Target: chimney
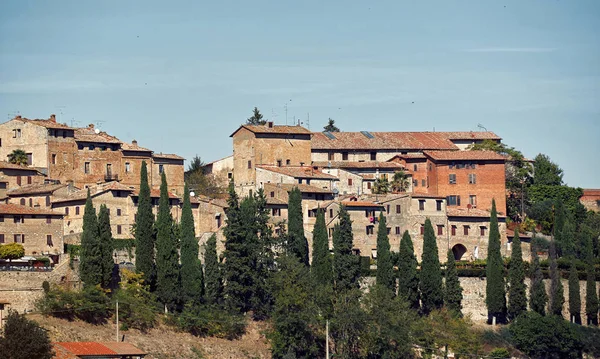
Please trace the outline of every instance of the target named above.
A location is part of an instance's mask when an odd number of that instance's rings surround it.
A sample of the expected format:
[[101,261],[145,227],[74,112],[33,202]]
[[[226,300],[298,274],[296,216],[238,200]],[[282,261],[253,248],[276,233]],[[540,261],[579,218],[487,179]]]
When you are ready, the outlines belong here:
[[50,120],[52,122],[56,123],[56,116],[55,114],[51,114],[50,117],[49,121]]
[[91,129],[94,129],[94,124],[90,124],[87,126]]
[[17,115],[16,114],[15,119],[20,119],[23,117],[21,115]]
[[267,124],[268,128],[273,128],[273,122],[272,121],[268,121]]
[[137,147],[138,145],[138,144],[137,140],[133,139],[135,140],[132,140],[132,145]]

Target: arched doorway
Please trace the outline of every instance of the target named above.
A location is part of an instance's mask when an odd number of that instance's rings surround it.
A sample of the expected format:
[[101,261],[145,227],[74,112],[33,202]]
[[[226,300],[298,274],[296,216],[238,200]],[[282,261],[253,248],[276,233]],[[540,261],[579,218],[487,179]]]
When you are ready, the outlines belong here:
[[458,261],[462,259],[463,255],[467,252],[467,248],[463,245],[461,244],[457,244],[451,248],[454,255],[455,260]]

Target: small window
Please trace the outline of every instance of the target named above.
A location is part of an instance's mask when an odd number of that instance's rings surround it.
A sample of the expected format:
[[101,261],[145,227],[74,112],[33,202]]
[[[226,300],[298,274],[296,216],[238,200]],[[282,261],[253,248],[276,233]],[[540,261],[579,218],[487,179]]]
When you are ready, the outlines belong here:
[[333,210],[334,209],[329,209],[329,217],[332,218],[333,218],[334,215]]
[[80,208],[81,207],[77,206],[75,208],[75,215],[79,215],[80,213]]
[[429,163],[429,171],[432,171],[432,165],[433,164]]
[[456,231],[457,227],[456,225],[452,225],[451,228],[451,234],[452,236],[456,236]]
[[414,187],[418,187],[418,183],[419,183],[417,179],[414,179],[413,181],[413,185]]
[[130,171],[131,173],[131,166],[129,162],[126,162],[125,165],[125,172],[129,173]]
[[46,222],[47,224],[51,224],[52,222],[52,218],[51,216],[47,216],[46,218]]
[[426,187],[426,180],[424,179],[421,180],[421,185],[422,187]]
[[469,184],[476,184],[476,174],[469,174]]
[[464,225],[463,228],[463,234],[466,236],[470,235],[469,234],[469,228],[471,228],[467,225]]
[[348,159],[348,152],[342,152],[342,159],[343,161],[347,161]]
[[50,196],[46,196],[45,199],[46,207],[50,207],[51,203]]
[[437,225],[437,235],[439,236],[443,235],[443,231],[444,225]]
[[484,226],[480,226],[480,236],[485,236],[486,234],[486,227]]
[[456,174],[449,174],[449,184],[456,184]]
[[454,195],[447,197],[447,205],[450,206],[460,206],[460,196]]
[[217,228],[220,228],[222,223],[221,215],[220,217],[219,215],[216,219],[216,222]]
[[298,179],[298,184],[302,184],[303,183],[303,179],[301,178]]
[[122,211],[121,208],[117,208],[116,214],[118,215],[116,216],[120,216],[122,215]]
[[22,234],[14,234],[14,243],[19,243],[23,244],[25,241],[24,235]]
[[32,177],[31,176],[27,176],[27,184],[32,184]]
[[425,228],[424,224],[421,224],[420,229],[420,235],[424,235],[424,232]]
[[90,172],[90,162],[85,162],[84,165],[84,172],[85,174],[89,174]]
[[367,189],[371,189],[372,188],[371,183],[372,182],[367,182]]
[[387,234],[390,235],[391,233],[391,227],[387,227]]
[[416,171],[414,172],[418,171],[418,166],[419,165],[415,164],[413,166],[413,171]]
[[376,161],[377,155],[377,153],[375,152],[371,152],[370,155],[370,160],[372,161]]
[[2,147],[2,140],[0,137],[0,147]]
[[390,206],[389,203],[386,207],[386,213],[388,213],[389,215],[390,211]]
[[65,215],[67,215],[68,217],[69,213],[69,207],[65,207]]
[[270,192],[270,197],[273,198],[274,198],[275,194],[275,192],[273,191]]
[[46,236],[47,242],[47,246],[51,246],[51,247],[53,246],[52,235],[48,235]]
[[13,129],[13,138],[20,138],[21,136],[21,129]]
[[282,166],[282,161],[283,160],[279,159],[277,161],[277,166],[280,167]]
[[353,181],[352,178],[348,178],[348,186],[352,186],[353,185]]
[[17,185],[20,186],[21,186],[22,182],[22,178],[19,174],[17,177]]
[[469,204],[474,207],[476,207],[477,203],[477,199],[476,195],[470,195],[469,198]]
[[436,210],[438,211],[442,211],[442,201],[440,200],[436,200]]
[[373,235],[374,233],[374,226],[366,226],[366,234],[369,235]]
[[396,205],[396,213],[399,214],[401,213],[401,205],[397,204],[399,205]]
[[51,162],[54,166],[56,163],[56,154],[52,154],[51,157]]
[[422,211],[425,209],[425,200],[419,200],[419,210]]
[[279,216],[281,215],[280,208],[272,208],[272,216]]
[[286,159],[286,164],[287,166],[291,165],[291,160],[290,159]]
[[0,223],[3,223],[4,221],[4,215],[0,215]]
[[6,189],[7,187],[7,183],[5,182],[0,182],[0,189]]
[[329,161],[333,161],[334,159],[334,152],[328,152],[328,159]]
[[164,171],[164,166],[163,164],[159,164],[158,169],[159,169],[159,173],[162,174]]
[[20,205],[25,206],[26,204],[26,200],[25,198],[21,198],[20,201]]
[[0,243],[5,243],[5,236],[4,234],[0,234]]
[[248,160],[247,164],[247,168],[250,169],[252,168],[252,164],[251,160]]
[[122,227],[121,225],[117,225],[117,234],[120,234],[118,235],[122,234]]
[[400,235],[401,234],[400,230],[401,231],[399,226],[396,226],[395,229],[395,233],[396,235]]

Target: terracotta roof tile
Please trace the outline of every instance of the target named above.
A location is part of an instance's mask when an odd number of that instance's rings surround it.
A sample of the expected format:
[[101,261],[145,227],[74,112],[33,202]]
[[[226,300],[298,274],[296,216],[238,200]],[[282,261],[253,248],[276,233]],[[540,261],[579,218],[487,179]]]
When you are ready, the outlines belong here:
[[444,199],[447,197],[439,195],[424,193],[410,193],[411,197],[416,198],[429,198]]
[[383,207],[381,204],[373,203],[375,202],[363,201],[343,201],[342,204],[346,207],[374,207],[378,208]]
[[301,126],[275,125],[274,124],[272,128],[266,125],[242,125],[235,131],[229,136],[232,137],[241,129],[244,128],[254,133],[259,134],[301,134],[310,135],[311,131]]
[[332,134],[335,139],[331,139],[321,132],[317,132],[312,135],[311,145],[313,150],[375,150],[379,149],[396,150],[454,150],[458,149],[449,139],[441,135],[437,132],[370,132],[371,139],[361,132],[337,132]]
[[124,141],[121,145],[122,150],[125,151],[129,151],[148,152],[152,152],[152,150],[136,145],[125,142]]
[[141,356],[146,355],[146,353],[133,345],[129,343],[121,342],[102,342],[103,345],[117,353],[118,355],[127,356]]
[[329,194],[333,193],[332,190],[322,188],[311,185],[303,184],[293,184],[279,183],[277,184],[269,183],[264,184],[265,188],[270,187],[274,187],[281,188],[289,192],[294,188],[297,187],[301,192],[306,193],[325,193]]
[[3,214],[29,215],[49,215],[64,216],[64,214],[47,209],[44,209],[35,207],[31,207],[14,204],[0,204],[0,213]]
[[154,158],[171,159],[181,160],[185,160],[185,158],[175,154],[171,154],[153,153],[152,157]]
[[33,167],[23,166],[15,164],[5,161],[0,161],[0,169],[8,169],[15,170],[30,171],[39,172],[39,170],[38,169]]
[[337,180],[337,177],[330,175],[314,169],[310,166],[300,167],[294,167],[282,166],[284,167],[261,165],[257,165],[256,167],[273,172],[282,174],[296,178],[301,178],[324,179]]
[[100,343],[94,342],[58,342],[54,344],[61,347],[65,349],[69,352],[74,354],[78,356],[114,356],[119,354],[111,349]]
[[332,168],[359,168],[363,169],[365,168],[369,169],[371,168],[375,169],[379,168],[398,169],[402,169],[403,167],[400,163],[394,162],[390,162],[368,161],[360,162],[338,161],[314,161],[311,165],[323,168],[331,167]]
[[78,359],[80,358],[76,355],[70,352],[65,348],[59,345],[55,344],[53,344],[53,349],[54,355],[51,359]]
[[[151,192],[151,198],[160,198],[160,190],[158,189],[153,189],[149,192]],[[174,194],[170,192],[168,192],[169,198],[172,199],[179,199],[179,197]],[[132,196],[134,197],[138,197],[139,195],[139,190],[133,190],[133,192]]]
[[424,154],[429,157],[435,160],[442,160],[440,161],[449,160],[488,160],[505,161],[505,157],[493,151],[425,151]]
[[32,185],[28,185],[8,191],[7,194],[10,196],[32,195],[39,194],[52,193],[57,190],[63,188],[67,186],[66,184],[36,184]]
[[113,136],[109,135],[105,132],[96,133],[94,128],[87,127],[85,128],[77,128],[75,131],[75,141],[83,142],[98,143],[121,144],[121,141],[117,138]]
[[58,123],[50,119],[31,119],[23,118],[19,116],[18,115],[15,119],[19,120],[23,122],[29,123],[47,128],[56,129],[61,129],[74,130],[74,129],[66,125],[67,124]]
[[485,132],[463,131],[456,132],[438,132],[447,138],[451,140],[486,140],[484,139],[493,140],[499,140],[503,139],[494,133],[489,131]]
[[276,205],[288,205],[288,202],[285,201],[274,197],[267,197],[266,200],[267,204]]

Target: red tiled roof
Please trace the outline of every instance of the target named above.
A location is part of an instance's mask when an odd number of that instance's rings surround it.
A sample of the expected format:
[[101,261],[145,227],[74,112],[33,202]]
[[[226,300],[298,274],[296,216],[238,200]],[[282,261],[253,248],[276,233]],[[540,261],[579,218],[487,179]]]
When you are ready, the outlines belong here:
[[152,157],[154,158],[169,159],[181,160],[185,160],[186,159],[178,155],[174,154],[153,153]]
[[380,208],[378,207],[383,207],[383,205],[372,202],[364,201],[343,201],[342,204],[346,207],[375,207]]
[[38,169],[33,167],[23,166],[15,164],[5,161],[0,161],[0,169],[6,169],[17,170],[39,172],[39,170]]
[[54,355],[51,359],[78,359],[80,358],[76,355],[70,352],[65,348],[55,343],[53,345],[53,349]]
[[127,151],[150,152],[152,152],[151,150],[143,147],[125,142],[124,141],[121,145],[122,150]]
[[0,213],[3,214],[29,215],[47,215],[64,216],[64,214],[47,209],[44,209],[35,207],[31,207],[14,204],[0,204]]
[[95,357],[106,356],[110,357],[127,356],[144,356],[148,353],[146,353],[129,343],[117,342],[106,342],[102,343],[96,342],[58,342],[54,344],[54,349],[59,348],[61,356],[55,357],[56,358],[73,358],[67,355],[72,354],[76,356],[75,358],[80,357]]
[[422,153],[415,153],[400,154],[395,156],[388,161],[391,161],[395,159],[395,158],[406,159],[426,159],[426,156]]
[[369,168],[381,168],[400,169],[404,167],[401,164],[396,162],[390,162],[368,161],[360,162],[338,161],[313,161],[311,165],[324,168],[332,167],[333,168],[362,168],[360,169]]
[[143,356],[147,354],[138,348],[133,345],[129,343],[121,342],[102,342],[103,345],[117,353],[118,355],[125,356]]
[[600,189],[583,189],[583,194],[584,198],[586,196],[595,197],[600,196]]
[[425,193],[410,193],[411,197],[416,198],[431,198],[442,199],[447,198],[444,196],[437,195]]
[[59,189],[63,188],[67,186],[66,184],[36,184],[32,185],[28,185],[8,191],[7,195],[12,196],[31,195],[40,194],[51,193]]
[[330,194],[333,193],[332,190],[322,188],[310,185],[304,184],[291,184],[281,183],[275,184],[271,183],[267,183],[263,185],[266,187],[276,187],[281,188],[289,192],[294,188],[297,187],[301,192],[306,193],[326,193]]
[[14,118],[20,121],[37,125],[47,128],[56,129],[60,129],[75,130],[65,124],[58,123],[54,120],[50,119],[29,119],[18,116]]
[[[152,189],[150,192],[151,196],[151,198],[160,198],[160,190],[156,189]],[[170,199],[179,199],[179,197],[174,194],[170,192],[168,192],[168,195]],[[133,190],[133,192],[132,196],[134,197],[138,197],[139,195],[139,190]]]
[[336,132],[332,134],[336,139],[331,139],[321,132],[317,132],[312,135],[311,146],[313,150],[375,150],[379,149],[396,150],[455,150],[457,148],[450,140],[436,132],[370,132],[371,138],[368,137],[361,132]]
[[441,132],[439,133],[451,140],[486,140],[484,139],[493,140],[499,140],[503,139],[491,131],[484,132],[462,131],[456,132]]
[[[490,218],[490,212],[483,210],[474,208],[470,209],[458,208],[447,208],[447,215],[450,217],[469,217],[486,218]],[[498,218],[504,218],[506,217],[498,213]]]
[[425,151],[424,154],[429,157],[435,160],[439,160],[443,161],[448,160],[484,160],[505,161],[505,157],[493,151]]
[[256,134],[301,134],[310,135],[311,131],[301,126],[275,125],[271,127],[267,125],[242,125],[237,129],[229,136],[232,137],[241,129],[244,128]]
[[286,166],[282,167],[274,166],[261,165],[257,165],[256,167],[262,169],[296,178],[301,178],[324,179],[337,180],[337,177],[327,174],[308,166],[304,167],[290,167]]
[[276,205],[288,205],[288,202],[285,201],[274,197],[267,197],[266,200],[267,204]]
[[75,131],[75,141],[95,143],[121,144],[121,141],[117,138],[113,136],[109,135],[105,132],[96,133],[94,128],[87,127],[85,128],[77,128]]

